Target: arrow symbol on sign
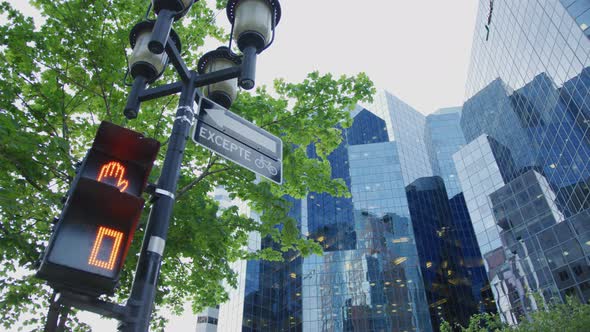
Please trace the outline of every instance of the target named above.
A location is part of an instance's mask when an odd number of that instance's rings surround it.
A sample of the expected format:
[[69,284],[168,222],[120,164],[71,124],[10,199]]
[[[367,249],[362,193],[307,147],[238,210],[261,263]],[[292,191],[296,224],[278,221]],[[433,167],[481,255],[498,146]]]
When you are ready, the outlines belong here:
[[226,114],[226,110],[221,108],[213,107],[215,108],[205,109],[208,116],[222,130],[226,128],[231,130],[236,133],[255,142],[269,150],[273,153],[277,153],[277,143],[273,140],[234,119]]

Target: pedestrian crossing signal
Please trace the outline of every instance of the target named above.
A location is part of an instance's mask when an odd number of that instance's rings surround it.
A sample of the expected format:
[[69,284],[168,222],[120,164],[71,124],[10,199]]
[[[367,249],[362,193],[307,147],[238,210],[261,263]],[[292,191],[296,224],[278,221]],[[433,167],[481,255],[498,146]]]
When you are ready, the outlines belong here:
[[116,286],[145,202],[141,196],[145,188],[150,171],[158,153],[160,144],[155,140],[147,138],[139,133],[120,127],[108,122],[102,122],[92,145],[80,167],[70,189],[66,203],[47,246],[37,276],[48,281],[52,287],[94,296],[112,293]]

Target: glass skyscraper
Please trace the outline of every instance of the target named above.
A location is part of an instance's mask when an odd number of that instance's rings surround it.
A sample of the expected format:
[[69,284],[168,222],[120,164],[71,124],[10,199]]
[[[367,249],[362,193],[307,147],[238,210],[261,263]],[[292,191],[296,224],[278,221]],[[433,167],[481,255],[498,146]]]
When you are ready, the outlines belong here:
[[453,156],[461,185],[498,308],[504,321],[514,324],[527,317],[531,311],[543,306],[530,294],[537,291],[543,301],[562,300],[568,294],[585,301],[590,301],[590,263],[588,233],[590,198],[590,82],[589,69],[590,41],[587,36],[590,13],[589,1],[541,0],[514,1],[504,0],[482,0],[478,10],[471,61],[461,122],[467,145]]
[[406,190],[416,243],[422,268],[422,274],[433,326],[436,331],[444,319],[452,325],[459,324],[467,327],[471,316],[481,311],[495,312],[495,306],[485,275],[485,271],[479,250],[475,242],[475,237],[462,195],[459,194],[451,200],[448,198],[444,182],[440,176],[419,178],[407,187]]
[[450,108],[441,109],[426,117],[425,138],[426,145],[429,153],[433,174],[440,176],[443,180],[447,191],[448,197],[452,197],[462,192],[456,170],[452,155],[465,145],[465,138],[460,126],[461,112],[461,107],[454,107]]
[[[421,231],[423,226],[415,224],[406,193],[407,186],[425,176],[440,175],[457,191],[456,171],[449,163],[452,153],[460,149],[464,142],[459,127],[460,108],[447,109],[427,118],[388,92],[380,92],[372,105],[358,106],[350,112],[355,122],[343,132],[343,142],[328,158],[332,166],[332,177],[344,179],[352,194],[352,198],[337,198],[326,194],[310,193],[302,200],[292,200],[291,216],[297,219],[302,234],[317,240],[323,247],[324,255],[302,258],[294,253],[286,253],[284,262],[249,261],[243,269],[245,286],[239,288],[241,300],[233,300],[220,307],[218,331],[235,331],[238,326],[244,331],[436,331],[441,318],[463,322],[471,313],[489,308],[490,294],[485,272],[462,195],[458,194],[449,201],[443,180],[439,197],[444,197],[447,231],[455,240],[442,259],[456,254],[457,259],[445,263],[445,273],[455,270],[449,278],[458,285],[444,295],[460,298],[459,291],[471,301],[447,303],[441,298],[426,297],[436,284],[424,284],[423,270],[433,266],[437,268],[443,265],[442,261],[426,261],[424,248],[417,246],[415,230]],[[271,240],[258,239],[261,248],[274,246]],[[446,308],[431,321],[431,308]],[[308,150],[309,157],[316,157],[314,147],[310,146]],[[456,220],[458,227],[451,227]],[[453,319],[461,314],[461,320]]]
[[333,167],[333,176],[343,178],[350,187],[352,199],[333,198],[327,195],[310,193],[304,205],[306,215],[302,220],[302,229],[324,246],[325,255],[308,257],[302,261],[302,285],[303,331],[431,331],[428,305],[424,290],[408,207],[404,189],[407,182],[431,172],[424,140],[425,117],[389,93],[384,92],[378,95],[374,104],[353,111],[354,123],[344,134],[344,143],[329,157]]

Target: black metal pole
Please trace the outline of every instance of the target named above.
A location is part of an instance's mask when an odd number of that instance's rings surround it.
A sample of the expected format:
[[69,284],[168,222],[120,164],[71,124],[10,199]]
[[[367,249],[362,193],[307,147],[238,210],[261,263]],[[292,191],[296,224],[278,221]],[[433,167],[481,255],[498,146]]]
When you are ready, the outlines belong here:
[[56,332],[57,328],[61,305],[57,301],[58,292],[54,290],[54,291],[50,299],[50,304],[44,329],[44,332]]
[[70,312],[70,308],[66,306],[62,306],[61,311],[61,315],[57,329],[57,332],[65,332],[66,330],[66,324],[68,316]]
[[137,118],[140,106],[140,96],[145,89],[147,83],[147,79],[142,76],[137,76],[134,81],[131,91],[128,97],[126,105],[124,109],[124,114],[127,119],[133,119]]
[[194,117],[193,107],[196,91],[195,83],[196,73],[192,71],[190,80],[184,84],[180,97],[179,105],[169,141],[166,155],[156,191],[157,198],[151,210],[133,283],[131,295],[127,304],[129,314],[126,321],[119,325],[119,331],[130,332],[144,332],[149,330],[149,323],[155,299],[157,283],[160,271],[164,248],[174,204],[174,194],[177,188],[184,151],[189,137],[189,133]]
[[245,89],[248,90],[252,89],[255,85],[256,62],[257,58],[257,49],[253,46],[249,46],[244,49],[243,53],[242,70],[240,78],[240,86]]
[[166,9],[162,9],[158,14],[155,25],[153,29],[152,36],[150,42],[148,43],[148,47],[151,52],[156,54],[160,54],[164,52],[166,43],[169,36],[173,20],[176,13],[170,10]]

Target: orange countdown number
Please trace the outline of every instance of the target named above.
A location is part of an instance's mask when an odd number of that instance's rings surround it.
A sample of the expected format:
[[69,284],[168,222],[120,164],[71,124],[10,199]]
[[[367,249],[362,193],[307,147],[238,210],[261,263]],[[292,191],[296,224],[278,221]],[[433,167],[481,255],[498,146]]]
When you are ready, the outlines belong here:
[[[98,228],[97,235],[87,264],[101,268],[109,270],[113,270],[115,265],[116,259],[120,250],[123,237],[123,232],[112,229],[105,227],[101,226]],[[99,252],[103,244],[105,237],[113,238],[113,243],[108,260],[102,260],[98,258]]]
[[115,161],[110,162],[102,166],[96,181],[105,182],[105,180],[109,180],[115,182],[120,191],[123,192],[128,188],[129,182],[125,178],[126,167],[120,163]]

